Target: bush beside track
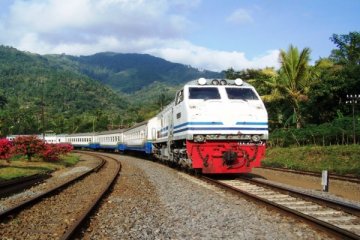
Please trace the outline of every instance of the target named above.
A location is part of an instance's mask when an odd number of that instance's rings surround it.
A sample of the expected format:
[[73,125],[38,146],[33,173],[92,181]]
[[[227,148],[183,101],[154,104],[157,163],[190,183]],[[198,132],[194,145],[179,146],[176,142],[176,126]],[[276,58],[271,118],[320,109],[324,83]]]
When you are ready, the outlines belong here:
[[300,170],[320,172],[323,170],[328,170],[332,173],[347,175],[345,174],[360,176],[360,145],[339,145],[337,146],[310,146],[294,147],[282,148],[278,147],[268,148],[265,159],[262,162],[262,166],[286,168],[296,170]]

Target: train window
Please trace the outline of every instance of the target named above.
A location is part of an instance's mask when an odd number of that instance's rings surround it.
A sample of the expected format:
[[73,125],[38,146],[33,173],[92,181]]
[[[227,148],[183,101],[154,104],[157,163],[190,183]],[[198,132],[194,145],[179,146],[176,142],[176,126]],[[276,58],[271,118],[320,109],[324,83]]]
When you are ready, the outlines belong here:
[[175,100],[176,104],[176,105],[182,102],[184,98],[183,95],[183,90],[182,90],[178,92],[176,98],[176,102]]
[[248,88],[226,88],[226,91],[229,99],[233,99],[248,100],[258,100],[258,98],[254,91],[252,89]]
[[200,88],[189,88],[189,99],[206,99],[204,100],[211,99],[220,99],[220,96],[218,88],[215,88],[204,87]]

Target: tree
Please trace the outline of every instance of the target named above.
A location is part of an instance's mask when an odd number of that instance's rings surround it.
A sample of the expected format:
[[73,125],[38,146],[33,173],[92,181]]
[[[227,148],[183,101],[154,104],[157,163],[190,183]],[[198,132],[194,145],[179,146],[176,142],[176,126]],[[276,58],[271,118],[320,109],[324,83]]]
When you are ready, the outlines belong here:
[[359,93],[360,89],[360,32],[350,32],[349,34],[343,35],[339,35],[335,34],[330,38],[334,43],[337,47],[337,49],[332,50],[330,57],[335,63],[339,69],[338,71],[337,80],[344,85],[342,88],[341,95],[344,96],[349,93],[350,94]]
[[304,48],[300,53],[297,47],[290,45],[288,51],[281,50],[279,56],[281,64],[278,77],[276,78],[271,78],[272,82],[267,82],[273,89],[270,95],[272,98],[268,97],[268,99],[275,100],[284,99],[291,105],[293,112],[293,116],[296,122],[296,127],[300,129],[303,125],[303,117],[300,104],[308,100],[308,96],[309,88],[311,81],[311,74],[309,65],[310,57],[310,52],[311,52],[309,48]]
[[338,73],[333,61],[328,58],[322,58],[315,62],[315,66],[312,66],[310,70],[311,70],[312,81],[310,87],[309,95],[310,97],[304,109],[307,114],[307,120],[315,124],[320,124],[326,122],[330,122],[338,116],[339,105],[339,101],[340,97],[339,92],[341,92],[344,87],[344,83],[337,80]]
[[330,40],[334,42],[334,44],[339,48],[332,50],[332,52],[330,58],[334,60],[336,63],[346,65],[346,64],[353,65],[360,65],[360,32],[350,32],[349,34],[343,35],[333,34]]
[[45,142],[34,135],[30,135],[32,136],[19,136],[14,139],[13,142],[16,154],[17,153],[19,153],[27,156],[28,161],[31,161],[31,158],[36,154],[40,154],[46,147]]

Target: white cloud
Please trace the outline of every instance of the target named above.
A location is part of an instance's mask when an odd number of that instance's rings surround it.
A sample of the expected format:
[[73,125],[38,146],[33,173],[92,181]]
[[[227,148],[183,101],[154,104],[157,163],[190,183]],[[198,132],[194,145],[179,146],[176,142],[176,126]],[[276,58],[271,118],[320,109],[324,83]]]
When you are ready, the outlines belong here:
[[2,19],[7,29],[13,29],[16,31],[8,31],[0,37],[1,41],[15,42],[19,41],[30,32],[37,33],[38,37],[51,44],[58,44],[62,41],[77,43],[87,42],[91,39],[95,39],[100,35],[110,35],[120,38],[140,38],[157,36],[163,38],[180,36],[188,29],[189,21],[180,14],[172,14],[169,10],[171,6],[169,2],[165,0],[74,0],[35,0],[31,1],[17,0],[10,8],[9,16]]
[[[0,16],[0,44],[10,45],[19,49],[42,54],[49,53],[63,53],[77,55],[87,55],[104,51],[148,53],[171,61],[190,65],[199,68],[220,71],[232,67],[236,69],[253,68],[269,66],[277,66],[278,51],[270,51],[263,56],[248,60],[243,52],[229,52],[209,49],[191,44],[182,38],[193,26],[190,20],[185,17],[190,10],[198,6],[201,0],[75,0],[15,0],[9,8],[9,12]],[[252,21],[250,14],[242,9],[238,9],[229,17],[227,21],[241,23]]]
[[[190,42],[180,41],[167,46],[148,50],[147,53],[164,58],[170,61],[181,63],[185,63],[198,68],[216,71],[220,71],[228,69],[232,67],[236,70],[240,70],[248,68],[257,68],[272,67],[279,68],[278,55],[279,57],[279,50],[273,50],[269,51],[264,55],[249,60],[245,55],[245,53],[236,51],[231,52],[208,49],[203,47],[192,45]],[[177,47],[170,47],[172,46],[179,46]]]
[[225,20],[227,21],[236,24],[244,24],[253,22],[253,19],[249,11],[245,9],[240,8],[231,13],[230,16]]

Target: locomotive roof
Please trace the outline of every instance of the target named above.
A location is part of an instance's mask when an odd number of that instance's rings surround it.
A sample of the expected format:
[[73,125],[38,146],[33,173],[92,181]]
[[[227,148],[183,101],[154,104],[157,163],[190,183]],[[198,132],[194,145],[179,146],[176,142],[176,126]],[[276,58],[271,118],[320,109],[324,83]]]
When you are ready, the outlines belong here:
[[[240,87],[243,86],[252,87],[252,85],[240,79],[224,79],[218,78],[208,79],[202,78],[199,79],[197,79],[187,82],[185,85],[205,86],[217,86],[215,85],[222,86],[236,86]],[[202,79],[206,83],[204,84],[199,84],[199,83],[200,79]],[[241,85],[237,85],[236,82],[237,80],[241,80]],[[221,81],[222,81],[227,84],[220,84]],[[216,83],[218,84],[213,84]]]
[[85,136],[91,136],[95,134],[93,133],[74,133],[72,134],[68,134],[64,136],[68,137],[72,137]]
[[110,134],[121,133],[125,131],[127,129],[113,129],[115,130],[102,131],[98,132],[82,133],[77,133],[65,135],[65,136],[70,137],[87,136],[92,136],[105,135]]
[[127,129],[121,128],[123,129],[117,129],[105,131],[97,132],[96,131],[95,135],[105,135],[112,134],[121,133],[125,131]]

